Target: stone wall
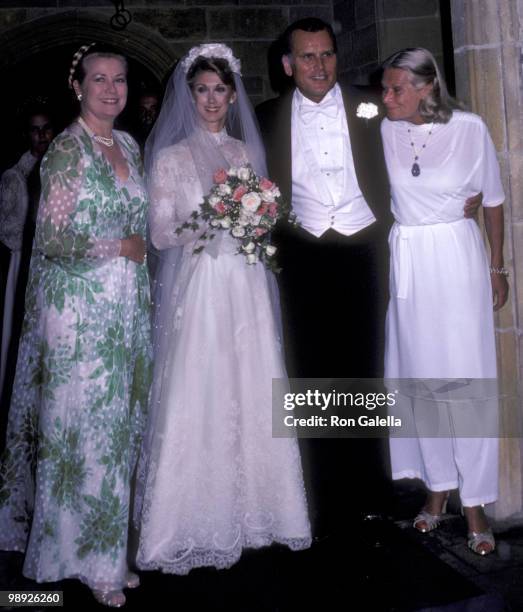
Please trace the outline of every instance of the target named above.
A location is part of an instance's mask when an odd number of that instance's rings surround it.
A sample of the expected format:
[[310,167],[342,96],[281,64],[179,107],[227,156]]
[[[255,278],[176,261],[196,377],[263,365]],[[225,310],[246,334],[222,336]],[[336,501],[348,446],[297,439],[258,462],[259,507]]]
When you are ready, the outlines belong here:
[[496,327],[499,371],[503,394],[501,421],[501,434],[506,437],[502,440],[501,465],[500,500],[496,506],[497,515],[503,517],[523,510],[523,449],[521,441],[516,436],[523,436],[521,421],[521,382],[523,378],[523,87],[521,46],[523,42],[523,0],[452,0],[452,12],[456,77],[459,97],[467,102],[468,106],[484,118],[488,126],[498,153],[506,195],[505,210],[505,265],[510,271],[510,290],[509,303],[496,315]]
[[[306,16],[316,16],[332,21],[332,0],[213,0],[182,0],[178,1],[160,0],[125,0],[125,6],[133,15],[132,27],[127,30],[130,36],[139,29],[150,32],[153,39],[161,38],[174,60],[182,55],[194,44],[207,41],[222,41],[231,45],[238,56],[242,58],[246,86],[255,103],[272,96],[267,66],[268,50],[274,39],[291,21]],[[72,26],[77,22],[80,35],[83,17],[93,15],[108,22],[115,9],[109,0],[3,0],[0,4],[0,52],[9,55],[2,41],[2,37],[22,25],[34,24],[33,39],[37,42],[43,26],[48,20],[68,12]],[[63,43],[63,37],[59,37],[57,44]],[[48,18],[43,22],[38,20]]]
[[434,0],[334,0],[333,10],[335,22],[338,32],[340,51],[340,66],[342,76],[353,82],[364,83],[373,75],[383,60],[395,51],[403,47],[424,46],[433,52],[442,66],[444,66],[440,8],[440,4],[446,5],[444,1]]

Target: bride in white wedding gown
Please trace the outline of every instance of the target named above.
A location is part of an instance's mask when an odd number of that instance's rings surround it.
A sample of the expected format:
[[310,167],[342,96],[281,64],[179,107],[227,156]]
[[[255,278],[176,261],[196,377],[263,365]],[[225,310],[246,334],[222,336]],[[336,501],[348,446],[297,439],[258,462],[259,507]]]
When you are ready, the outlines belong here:
[[261,263],[248,266],[243,256],[236,254],[238,243],[224,230],[199,254],[192,254],[204,229],[181,229],[209,191],[215,170],[250,163],[258,175],[266,175],[263,150],[251,109],[239,73],[239,62],[224,44],[208,44],[195,48],[180,62],[169,84],[162,111],[146,147],[146,160],[149,172],[151,241],[161,254],[155,289],[155,364],[151,403],[151,417],[139,467],[135,521],[139,529],[138,568],[184,574],[199,566],[229,567],[239,559],[243,548],[282,543],[295,550],[310,547],[311,537],[297,441],[293,439],[273,439],[271,423],[272,379],[286,377],[280,338],[278,303],[274,279]]

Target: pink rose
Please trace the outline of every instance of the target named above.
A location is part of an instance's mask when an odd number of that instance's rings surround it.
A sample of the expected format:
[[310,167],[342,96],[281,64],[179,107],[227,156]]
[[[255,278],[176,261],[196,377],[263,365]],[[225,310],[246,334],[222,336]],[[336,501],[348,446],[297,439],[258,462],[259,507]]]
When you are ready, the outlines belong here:
[[222,168],[221,168],[215,172],[213,176],[213,179],[215,183],[220,184],[225,183],[227,179],[228,175],[226,170]]
[[274,185],[274,183],[267,178],[266,177],[262,177],[259,184],[261,190],[263,191],[270,190]]
[[273,218],[277,217],[278,211],[278,207],[276,203],[271,203],[268,208],[268,212],[269,216],[273,217]]
[[221,201],[214,206],[215,211],[219,214],[223,214],[226,212],[227,208],[223,202]]
[[267,229],[259,227],[255,229],[255,235],[259,237],[267,233]]
[[237,202],[241,201],[242,197],[246,194],[248,190],[247,189],[244,185],[239,185],[234,191],[232,195],[232,199]]
[[267,213],[268,209],[268,205],[266,203],[262,203],[256,212],[256,214],[260,215],[261,216]]

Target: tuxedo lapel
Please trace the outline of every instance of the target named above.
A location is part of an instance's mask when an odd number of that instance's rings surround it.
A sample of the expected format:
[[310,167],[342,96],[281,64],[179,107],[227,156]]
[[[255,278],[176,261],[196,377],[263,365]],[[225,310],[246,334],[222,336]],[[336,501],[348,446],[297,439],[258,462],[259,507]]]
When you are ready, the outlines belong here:
[[342,93],[355,169],[358,184],[367,203],[377,218],[382,218],[388,206],[388,185],[381,141],[380,124],[382,119],[379,115],[370,119],[361,118],[357,116],[357,107],[363,101],[361,92],[356,88],[350,86],[342,88]]
[[281,97],[276,110],[275,125],[275,129],[273,133],[274,140],[270,148],[274,157],[277,162],[277,169],[274,177],[286,199],[290,202],[292,190],[292,148],[291,125],[292,102],[294,89]]

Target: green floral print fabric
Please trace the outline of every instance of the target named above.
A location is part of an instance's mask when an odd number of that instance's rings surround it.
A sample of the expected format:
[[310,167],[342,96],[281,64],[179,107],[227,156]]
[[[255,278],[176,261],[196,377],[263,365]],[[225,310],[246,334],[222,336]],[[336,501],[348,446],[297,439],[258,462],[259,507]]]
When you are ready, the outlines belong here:
[[91,586],[102,584],[121,588],[127,567],[127,539],[131,480],[144,427],[151,370],[149,314],[149,285],[146,267],[119,256],[120,239],[135,233],[145,237],[147,204],[138,147],[126,133],[114,132],[129,166],[129,178],[122,182],[92,140],[76,122],[53,141],[42,163],[42,193],[26,300],[26,310],[8,426],[7,443],[0,467],[0,549],[26,551],[24,574],[40,582],[77,577]]

